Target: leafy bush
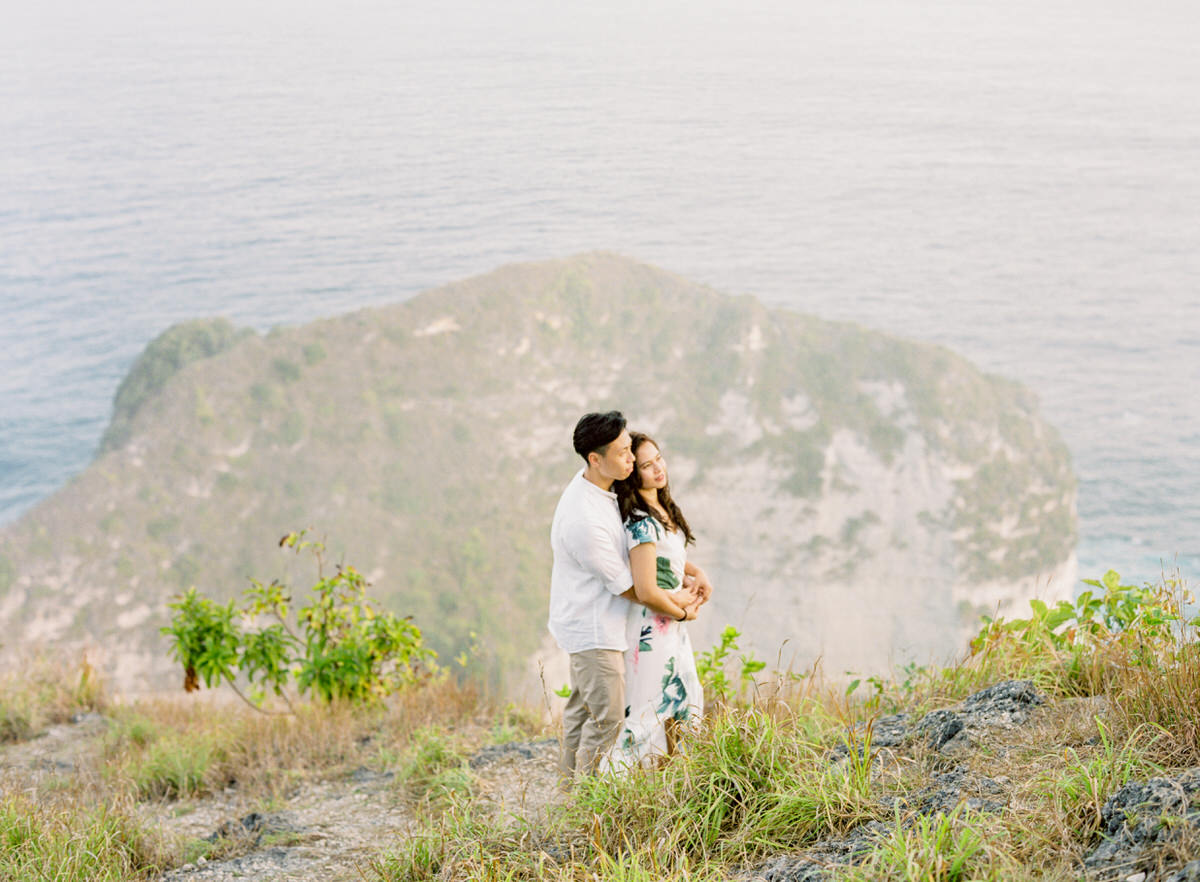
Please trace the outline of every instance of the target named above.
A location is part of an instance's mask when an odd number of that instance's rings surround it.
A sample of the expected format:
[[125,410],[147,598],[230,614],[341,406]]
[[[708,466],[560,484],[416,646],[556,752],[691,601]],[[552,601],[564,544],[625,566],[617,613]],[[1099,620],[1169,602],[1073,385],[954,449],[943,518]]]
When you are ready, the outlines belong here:
[[[1101,596],[1090,590],[1082,592],[1074,602],[1063,600],[1052,608],[1036,598],[1030,601],[1032,612],[1031,618],[1010,620],[983,618],[984,627],[972,643],[972,649],[979,649],[1010,634],[1028,644],[1043,644],[1056,650],[1068,650],[1077,646],[1098,646],[1122,637],[1132,637],[1144,643],[1158,643],[1172,636],[1172,624],[1182,620],[1181,606],[1189,597],[1175,597],[1172,584],[1135,586],[1121,584],[1119,574],[1109,569],[1100,581],[1085,579],[1084,583],[1103,590]],[[1197,624],[1200,619],[1193,619],[1190,624]]]
[[697,657],[697,670],[706,698],[710,704],[717,705],[727,702],[736,697],[742,697],[754,683],[754,675],[764,669],[765,663],[754,658],[753,654],[737,656],[742,664],[736,681],[727,670],[733,652],[738,650],[737,639],[741,633],[730,624],[723,629],[719,643],[706,652],[699,653]]
[[1192,599],[1177,580],[1166,580],[1158,585],[1122,585],[1118,574],[1110,569],[1100,580],[1082,580],[1096,590],[1083,591],[1074,602],[1062,600],[1052,607],[1037,599],[1031,600],[1030,618],[1008,620],[983,616],[983,627],[971,643],[971,652],[981,666],[987,669],[989,661],[1014,674],[1033,677],[1041,686],[1066,694],[1095,694],[1102,691],[1120,668],[1127,665],[1154,667],[1171,652],[1181,626],[1195,626],[1200,620],[1185,621],[1184,607]]
[[[323,545],[305,540],[302,532],[285,535],[279,544],[299,552],[310,551],[316,559],[319,573],[308,603],[293,613],[291,593],[284,584],[253,581],[240,608],[233,600],[224,605],[199,595],[194,587],[169,606],[174,612],[170,625],[161,630],[172,638],[171,653],[184,666],[186,691],[198,690],[201,679],[208,688],[224,680],[249,704],[260,708],[268,691],[288,702],[285,690],[292,683],[301,694],[312,692],[325,701],[373,702],[417,681],[422,663],[436,655],[424,646],[420,630],[408,619],[376,610],[366,595],[367,580],[352,566],[338,567],[335,576],[324,577]],[[234,679],[241,672],[253,687],[249,697],[238,688]],[[254,626],[263,617],[275,620],[270,625]]]

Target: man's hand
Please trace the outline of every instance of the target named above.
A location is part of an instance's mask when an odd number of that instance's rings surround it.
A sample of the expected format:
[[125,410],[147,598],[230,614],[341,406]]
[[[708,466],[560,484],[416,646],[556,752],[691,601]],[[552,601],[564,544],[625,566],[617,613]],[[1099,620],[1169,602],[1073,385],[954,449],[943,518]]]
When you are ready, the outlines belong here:
[[681,607],[691,603],[700,597],[695,578],[689,575],[685,575],[681,584],[681,589],[676,596]]

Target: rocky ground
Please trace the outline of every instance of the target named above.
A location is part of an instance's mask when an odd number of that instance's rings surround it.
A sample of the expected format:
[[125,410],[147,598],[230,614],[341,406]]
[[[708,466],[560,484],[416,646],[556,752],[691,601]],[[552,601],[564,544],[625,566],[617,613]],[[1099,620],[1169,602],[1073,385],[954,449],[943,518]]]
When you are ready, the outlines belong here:
[[[189,864],[164,876],[162,881],[203,880],[215,882],[237,879],[276,880],[362,880],[371,857],[413,832],[418,824],[409,807],[397,795],[392,773],[373,770],[363,766],[348,775],[298,786],[275,811],[242,813],[247,808],[229,795],[219,799],[197,801],[194,811],[182,815],[167,805],[155,812],[156,820],[165,828],[189,837],[217,836],[247,840],[247,854],[226,860]],[[488,746],[471,759],[481,799],[496,806],[499,816],[537,818],[555,796],[555,740]]]
[[[221,847],[214,852],[236,855],[222,860],[196,860],[161,876],[162,882],[248,880],[363,880],[370,859],[412,833],[419,826],[412,807],[398,792],[393,774],[363,765],[348,772],[301,783],[267,807],[258,799],[248,799],[233,789],[204,798],[141,804],[140,810],[150,825],[183,841],[205,839]],[[522,817],[536,824],[548,805],[562,795],[556,786],[557,741],[551,739],[486,746],[470,758],[479,799],[494,806],[498,824]],[[97,713],[78,716],[70,723],[53,726],[39,738],[0,749],[0,779],[4,790],[18,789],[34,795],[54,788],[69,775],[86,774],[108,721]]]
[[[1032,734],[1021,730],[1035,720],[1045,700],[1028,681],[1005,681],[971,695],[957,708],[933,711],[914,721],[907,713],[881,717],[871,725],[871,746],[879,749],[875,763],[895,762],[898,751],[915,747],[927,749],[932,755],[927,786],[918,789],[900,806],[910,826],[921,816],[944,814],[962,806],[971,811],[998,812],[1021,810],[1014,802],[1014,782],[1006,776],[989,777],[974,770],[973,755],[982,748],[999,757],[1028,742]],[[1083,857],[1079,870],[1080,878],[1102,882],[1200,882],[1200,860],[1188,860],[1200,850],[1200,774],[1200,767],[1170,778],[1155,778],[1127,785],[1107,799],[1102,811],[1104,822],[1100,843]],[[801,854],[776,856],[743,876],[745,882],[812,882],[836,878],[838,868],[864,861],[887,828],[876,820],[853,829],[846,837],[820,842]],[[1080,701],[1083,714],[1096,711],[1097,698]]]
[[[182,840],[210,839],[228,858],[196,861],[164,874],[162,882],[189,880],[356,880],[365,878],[368,862],[386,848],[413,834],[418,824],[411,806],[399,797],[392,773],[366,765],[304,782],[267,804],[246,800],[233,789],[201,799],[145,804],[140,809],[155,827]],[[1006,775],[984,773],[989,764],[1046,736],[1044,698],[1026,681],[1007,681],[974,694],[957,707],[935,711],[915,719],[904,713],[882,717],[830,753],[829,762],[844,762],[869,739],[876,766],[909,761],[919,754],[926,779],[904,801],[886,806],[889,816],[899,807],[910,823],[964,806],[978,812],[1021,811],[1017,784]],[[1168,777],[1132,781],[1109,796],[1103,807],[1101,837],[1079,858],[1078,877],[1099,882],[1200,882],[1200,795],[1200,767]],[[561,795],[556,786],[554,763],[557,746],[553,738],[486,746],[470,757],[480,797],[497,807],[497,824],[520,817],[535,826]],[[103,716],[88,714],[51,728],[40,738],[0,749],[0,776],[6,789],[17,787],[30,793],[53,790],[65,777],[82,773],[108,724]],[[837,878],[839,869],[865,860],[885,826],[872,820],[839,839],[820,842],[802,853],[778,855],[738,874],[741,882],[808,882]],[[1096,699],[1077,700],[1076,716],[1085,719],[1096,712]]]

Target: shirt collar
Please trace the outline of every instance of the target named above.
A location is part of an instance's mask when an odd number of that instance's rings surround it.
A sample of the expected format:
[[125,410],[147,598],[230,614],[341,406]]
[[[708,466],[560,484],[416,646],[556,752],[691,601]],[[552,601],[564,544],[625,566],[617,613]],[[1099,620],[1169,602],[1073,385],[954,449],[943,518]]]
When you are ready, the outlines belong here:
[[586,471],[586,467],[580,470],[577,474],[577,478],[591,491],[595,493],[601,494],[614,500],[617,499],[616,493],[610,490],[606,491],[596,485],[584,477]]

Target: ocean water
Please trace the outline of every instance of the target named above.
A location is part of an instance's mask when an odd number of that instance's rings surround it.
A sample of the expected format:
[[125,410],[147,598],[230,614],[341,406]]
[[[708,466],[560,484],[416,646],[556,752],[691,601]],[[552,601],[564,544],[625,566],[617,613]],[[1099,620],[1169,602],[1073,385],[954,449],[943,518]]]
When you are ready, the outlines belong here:
[[1194,4],[1051,0],[982,4],[945,0],[732,3],[721,0],[584,3],[375,0],[185,4],[177,1],[5,4],[0,37],[0,523],[16,518],[88,464],[109,417],[116,386],[145,344],[174,321],[215,314],[261,329],[395,300],[505,263],[607,248],[762,301],[952,347],[985,368],[1028,384],[1071,449],[1080,482],[1081,574],[1153,579],[1164,567],[1200,575],[1200,59],[1194,48],[1197,18]]

